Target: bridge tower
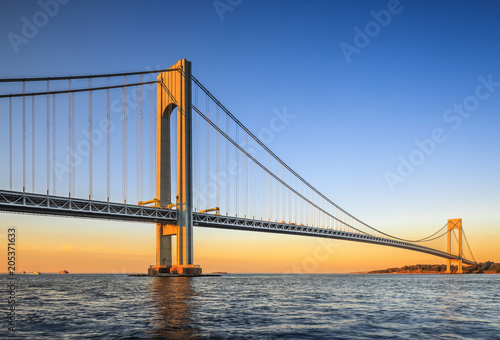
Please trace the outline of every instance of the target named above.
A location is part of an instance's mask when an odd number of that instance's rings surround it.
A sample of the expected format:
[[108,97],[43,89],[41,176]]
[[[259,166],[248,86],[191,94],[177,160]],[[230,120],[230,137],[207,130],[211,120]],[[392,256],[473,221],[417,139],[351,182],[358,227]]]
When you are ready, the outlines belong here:
[[[169,71],[158,74],[157,93],[156,190],[156,204],[163,208],[169,208],[175,205],[177,212],[177,224],[168,224],[156,223],[156,266],[151,266],[149,272],[150,276],[160,273],[201,274],[201,268],[193,263],[193,223],[192,219],[193,205],[192,180],[192,121],[191,98],[191,62],[183,59],[172,66]],[[177,139],[175,147],[177,151],[176,168],[176,201],[171,203],[171,149],[170,140],[171,134],[170,117],[177,107]],[[177,241],[177,264],[172,264],[172,238],[175,234]]]
[[447,268],[446,273],[451,273],[451,261],[458,261],[458,269],[457,273],[461,274],[463,273],[462,262],[463,253],[462,246],[462,219],[449,219],[447,227],[448,232],[447,233],[447,252],[451,254],[451,233],[455,228],[458,232],[458,260],[447,259]]

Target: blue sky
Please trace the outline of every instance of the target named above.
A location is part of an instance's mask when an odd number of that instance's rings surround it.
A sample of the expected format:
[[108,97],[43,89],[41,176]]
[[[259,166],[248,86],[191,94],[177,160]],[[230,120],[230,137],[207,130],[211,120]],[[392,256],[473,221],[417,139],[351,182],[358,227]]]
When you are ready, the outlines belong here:
[[[492,85],[493,91],[481,90],[490,96],[474,101],[476,88],[481,84],[480,77],[500,83],[500,3],[492,1],[399,1],[248,1],[222,1],[205,1],[73,1],[59,5],[58,12],[16,51],[9,39],[9,33],[22,35],[23,17],[30,21],[43,8],[35,1],[2,2],[0,14],[0,77],[7,77],[109,73],[168,67],[183,57],[192,61],[194,75],[252,131],[257,132],[268,125],[275,109],[285,109],[297,117],[275,137],[268,146],[301,175],[338,204],[361,219],[383,230],[405,236],[428,234],[445,223],[448,218],[463,217],[473,239],[480,240],[486,232],[498,238],[500,193],[500,85]],[[386,178],[387,172],[397,173],[401,157],[408,160],[412,152],[419,150],[414,141],[429,139],[436,128],[447,136],[414,170],[392,189]],[[379,30],[371,33],[370,42],[347,60],[340,47],[341,42],[355,46],[356,27],[366,34],[366,25],[376,21],[372,12],[388,11],[388,7],[396,9],[385,26],[371,24]],[[475,108],[457,129],[442,116],[457,103]],[[231,9],[221,13],[215,8],[221,4]],[[457,118],[457,112],[447,116]]]

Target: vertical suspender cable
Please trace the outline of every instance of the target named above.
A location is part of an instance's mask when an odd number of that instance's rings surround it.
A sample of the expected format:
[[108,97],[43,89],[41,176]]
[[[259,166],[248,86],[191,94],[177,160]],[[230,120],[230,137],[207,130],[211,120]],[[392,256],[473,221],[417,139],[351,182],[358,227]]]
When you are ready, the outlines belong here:
[[[304,225],[302,224],[306,223],[304,221],[304,203],[305,203],[303,199],[301,199],[300,218],[300,224]],[[305,195],[303,186],[303,182],[301,182],[301,191],[302,195]]]
[[[249,183],[248,188],[249,194],[248,207],[249,205],[248,211],[248,215],[253,217],[254,218],[255,215],[254,210],[255,210],[254,203],[255,187],[254,182],[254,163],[250,161],[248,161],[248,171]],[[250,149],[250,146],[247,146],[248,150]]]
[[[312,226],[315,226],[317,222],[316,215],[317,217],[317,208],[313,206],[312,209],[313,217]],[[312,201],[316,206],[317,204],[316,195],[315,197],[314,192],[311,192],[312,197]]]
[[[263,179],[261,175],[261,171],[260,167],[256,166],[256,181],[257,193],[255,201],[257,210],[256,214],[258,219],[260,216],[262,219],[263,204],[265,204],[266,200],[263,196],[264,194],[262,190],[263,186]],[[261,154],[260,152],[259,157],[261,164],[263,164],[262,153]]]
[[[324,214],[323,219],[323,227],[327,228],[328,227],[328,223],[329,217],[328,218],[327,214]],[[323,201],[324,206],[324,210],[328,212],[329,214],[329,204],[325,201]]]
[[[249,161],[250,170],[251,170],[250,174],[251,186],[249,186],[251,198],[250,201],[251,211],[251,215],[254,220],[256,215],[255,197],[257,193],[256,192],[256,188],[255,163],[251,161]],[[253,153],[253,156],[256,157],[256,153]]]
[[[280,196],[279,187],[280,183],[279,182],[275,180],[276,188],[276,214],[275,212],[276,217],[275,221],[278,221],[279,219],[279,214],[280,210],[279,205]],[[276,161],[276,174],[278,174],[279,170],[279,165]]]
[[[315,226],[317,222],[317,208],[313,206],[312,207],[312,216],[313,214],[312,226]],[[317,201],[314,192],[311,192],[312,202],[316,205],[317,205]]]
[[35,190],[35,99],[33,95],[32,97],[32,191],[34,194]]
[[[326,215],[322,212],[320,212],[321,219],[320,220],[320,227],[326,227],[325,224],[325,219]],[[321,206],[323,210],[325,210],[325,206],[324,201],[320,198],[319,198],[321,201]]]
[[[269,214],[268,219],[270,222],[273,218],[273,208],[272,210],[273,202],[272,190],[273,184],[273,178],[269,177],[271,176],[266,176],[269,178]],[[271,169],[272,163],[271,155],[268,152],[268,168]]]
[[[318,227],[322,227],[323,215],[321,210],[319,208],[318,210]],[[320,197],[318,197],[317,200],[317,205],[322,209],[324,208]]]
[[[194,133],[193,138],[193,146],[194,150],[193,157],[193,169],[196,169],[196,171],[193,175],[193,209],[195,212],[198,211],[198,199],[199,195],[198,188],[198,179],[197,177],[199,164],[198,155],[198,141],[199,137],[198,132],[198,114],[196,114],[192,121]],[[192,104],[198,107],[198,85],[191,85],[194,90],[194,97],[192,97]]]
[[[289,208],[289,221],[292,221],[293,212],[292,209],[292,203],[293,198],[292,193],[293,195],[292,191],[289,190],[288,192]],[[291,178],[289,178],[290,182],[290,185],[292,185],[292,181]],[[291,173],[287,173],[289,174],[289,177],[291,177],[292,174]]]
[[[125,201],[125,139],[126,141],[125,132],[125,91],[126,91],[124,86],[122,89],[122,201]],[[126,84],[126,75],[124,78],[124,84]]]
[[25,82],[23,81],[23,110],[23,121],[22,125],[23,141],[23,192],[25,191],[26,187],[26,114],[26,110],[25,95],[24,97],[25,91]]
[[[127,131],[127,116],[128,112],[127,107],[127,88],[123,87],[122,93],[123,97],[123,101],[122,124],[122,180],[123,178],[122,186],[122,190],[123,202],[126,203],[127,197],[127,138],[128,140]],[[124,76],[124,84],[127,85],[127,76]]]
[[[236,169],[237,169],[234,180],[234,190],[235,212],[235,216],[238,216],[239,204],[239,180],[240,166],[239,159],[238,150],[235,146],[234,149],[234,154],[236,165]],[[235,139],[238,144],[239,144],[239,136],[238,127],[235,123]]]
[[[253,207],[252,208],[253,203],[253,183],[252,168],[253,162],[252,162],[247,159],[247,185],[246,189],[247,195],[247,204],[246,211],[247,217],[250,217],[254,215],[252,213]],[[247,137],[246,139],[245,137],[245,147],[247,151],[249,150]],[[245,158],[247,158],[246,155]]]
[[[220,151],[219,147],[220,143],[220,134],[216,132],[216,191],[216,206],[220,208],[220,187],[221,189],[220,182]],[[216,104],[216,124],[219,128],[219,108]]]
[[109,202],[110,194],[110,91],[109,87],[110,83],[110,79],[108,76],[107,81],[107,86],[108,84],[107,93],[107,126],[106,124],[107,130],[107,199]]
[[[253,162],[252,161],[253,171],[253,179],[254,183],[253,192],[253,215],[255,219],[258,215],[257,203],[258,187],[259,187],[257,183],[257,165]],[[257,151],[255,148],[255,154],[254,156],[256,160],[257,158]]]
[[[308,225],[308,223],[307,223],[309,215],[307,209],[308,204],[306,200],[302,200],[302,210],[303,208],[302,223],[304,225]],[[307,187],[303,188],[304,192],[304,196],[307,200]]]
[[[245,160],[246,174],[246,203],[245,212],[247,216],[248,217],[252,216],[251,210],[252,200],[253,199],[252,194],[253,189],[252,176],[251,177],[252,171],[252,162],[250,161],[249,160],[247,156],[244,156]],[[248,136],[249,135],[245,134],[245,148],[248,152],[249,149],[248,144]]]
[[[210,127],[207,121],[206,126],[206,182],[205,187],[207,200],[206,204],[208,205],[203,209],[207,209],[210,208],[210,195],[209,185],[210,163],[210,149],[209,145],[210,141],[210,130],[209,132]],[[210,97],[206,96],[206,113],[208,120],[210,116],[209,111],[209,98]]]
[[[47,94],[46,99],[46,128],[47,132],[46,141],[46,150],[47,162],[46,167],[47,175],[46,173],[47,179],[47,194],[49,193],[50,187],[50,99],[49,94]],[[47,79],[46,87],[46,91],[49,92],[49,82]]]
[[[295,219],[294,221],[297,225],[298,223],[298,196],[294,194],[294,217]],[[298,180],[296,176],[295,179],[295,186],[298,191],[299,189],[298,184]]]
[[[258,215],[258,211],[256,203],[258,193],[257,176],[257,165],[253,162],[252,161],[253,172],[252,178],[253,176],[253,198],[252,202],[253,206],[253,212],[252,216],[254,216],[254,220]],[[257,160],[257,151],[255,151],[255,154],[254,156]]]
[[[286,217],[286,188],[283,184],[282,186],[282,198],[283,212],[282,219],[284,220]],[[285,168],[283,166],[282,171],[282,177],[284,182],[286,182],[285,172]]]
[[[335,224],[335,219],[332,217],[330,217],[330,228],[334,228]],[[334,216],[335,214],[335,210],[334,205],[333,207],[330,203],[331,215]]]
[[[247,197],[248,193],[247,182],[248,178],[247,177],[247,159],[246,155],[242,155],[243,172],[242,177],[243,186],[242,189],[243,201],[242,214],[245,218],[248,212],[247,203]],[[247,147],[246,145],[247,141],[247,134],[245,134],[244,139],[244,144],[245,150]]]
[[[239,196],[239,186],[238,177],[240,164],[239,163],[239,159],[238,150],[235,146],[234,148],[235,152],[236,169],[237,169],[235,176],[235,215],[237,218],[238,214],[238,208],[239,204],[238,200]],[[235,124],[236,141],[239,143],[238,125]]]
[[152,178],[153,188],[153,192],[155,192],[156,180],[156,169],[155,165],[157,148],[156,149],[157,131],[157,121],[156,117],[157,109],[157,93],[155,90],[153,93],[153,163],[154,165],[152,169],[153,174]]
[[[312,226],[313,224],[313,207],[310,203],[309,205],[308,203],[307,208],[308,222],[308,226]],[[308,191],[308,196],[312,203],[312,199],[311,195],[312,189],[309,188]]]
[[322,227],[323,219],[323,214],[321,210],[319,209],[324,209],[323,204],[320,197],[318,197],[317,205],[321,208],[316,210],[318,210],[317,215],[318,213],[318,220],[317,225],[318,227]]
[[[267,206],[269,197],[267,197],[266,182],[266,177],[264,174],[263,170],[259,167],[257,169],[258,176],[259,192],[260,192],[258,198],[259,215],[262,221],[263,220],[264,220],[266,216],[267,210]],[[260,149],[260,160],[261,164],[265,164],[265,154],[263,149]]]
[[[140,180],[140,186],[139,199],[143,200],[143,146],[143,85],[140,85],[140,176],[139,174]],[[144,82],[143,81],[143,76],[141,73],[140,78],[140,83]]]
[[[196,156],[196,204],[195,211],[199,211],[200,209],[200,146],[200,121],[198,113],[195,118],[196,141],[196,148],[195,152]],[[195,99],[196,105],[198,108],[198,86],[196,86],[195,89]]]
[[[135,90],[136,90],[135,96],[136,110],[136,137],[135,141],[136,149],[136,191],[137,201],[141,200],[140,189],[140,107],[139,103],[140,97],[140,85],[138,85]],[[141,81],[142,83],[142,78]]]
[[[308,225],[313,226],[314,224],[314,208],[310,203],[308,206]],[[309,188],[308,191],[311,202],[313,202],[313,198],[312,193],[313,195],[312,189]]]
[[92,88],[91,78],[89,78],[89,198],[91,201],[93,194],[92,190],[93,188],[93,103],[92,92],[91,88]]
[[328,228],[330,227],[329,222],[330,224],[330,217],[326,214],[331,214],[330,210],[330,206],[325,200],[324,204],[324,208],[327,213],[324,214],[323,222],[323,226],[324,228]]
[[[71,187],[72,179],[71,181],[72,169],[72,164],[73,160],[71,159],[72,141],[71,133],[72,129],[72,125],[71,102],[71,92],[68,92],[68,154],[68,170],[69,168],[68,175],[68,194],[71,195]],[[71,90],[71,79],[69,79],[68,82],[68,89]]]
[[150,84],[150,105],[149,103],[150,111],[150,147],[149,145],[150,153],[150,197],[152,198],[156,197],[155,187],[154,186],[155,182],[154,180],[155,158],[155,149],[156,142],[154,137],[155,131],[155,124],[154,124],[156,117],[156,113],[154,109],[154,93],[153,84]]
[[[251,192],[250,197],[250,209],[251,213],[249,212],[250,216],[252,216],[252,219],[255,219],[256,211],[257,210],[255,206],[255,196],[257,195],[255,183],[255,166],[254,168],[255,163],[251,161],[248,162],[249,167],[249,171],[250,181],[249,191]],[[255,156],[255,154],[252,155]]]
[[75,101],[75,93],[72,93],[72,119],[73,123],[72,128],[72,147],[73,145],[72,152],[73,165],[72,168],[73,171],[72,176],[72,195],[75,196],[76,184],[76,132],[75,134],[76,128],[75,106],[76,99]]
[[[254,168],[255,178],[255,196],[254,200],[255,210],[255,218],[258,219],[260,215],[261,208],[260,207],[260,203],[259,205],[257,204],[258,200],[258,198],[261,198],[261,202],[264,202],[261,195],[261,182],[259,182],[259,173],[260,175],[259,169],[257,165],[256,164]],[[256,151],[255,158],[260,160],[260,161],[262,165],[262,160],[257,150]]]
[[[142,144],[142,85],[138,85],[136,89],[136,179],[136,191],[137,201],[142,199]],[[142,83],[143,79],[142,75],[140,75],[140,83]]]
[[[125,87],[125,119],[123,122],[123,126],[125,130],[125,135],[123,139],[125,150],[124,154],[125,156],[124,168],[125,174],[124,188],[125,194],[123,200],[124,203],[127,203],[128,193],[128,89],[129,88]],[[127,76],[125,76],[125,85],[127,85]]]
[[[269,215],[269,219],[270,221],[274,220],[275,211],[274,206],[275,202],[277,198],[275,197],[274,196],[274,188],[275,182],[276,182],[274,178],[268,175],[269,179],[269,195],[270,199],[269,204],[269,210],[270,214]],[[273,165],[272,157],[268,152],[269,164],[269,169],[272,169]]]
[[53,127],[52,132],[52,158],[53,188],[53,194],[56,195],[56,184],[57,180],[56,175],[56,98],[54,93],[52,99],[53,104],[52,117],[52,123]]
[[[143,109],[143,85],[141,85],[140,90],[140,199],[143,199],[143,189],[144,185],[143,178],[144,159],[143,150],[143,143],[144,145],[143,138],[143,118],[144,114]],[[141,84],[143,80],[143,76],[141,74],[140,79]]]
[[[255,219],[256,214],[255,197],[257,193],[256,192],[256,178],[255,173],[256,167],[254,162],[249,162],[251,169],[251,184],[250,188],[251,192],[251,200],[250,202],[252,214],[251,214],[253,219]],[[256,153],[252,156],[256,157]]]
[[[270,179],[265,172],[261,168],[261,175],[260,175],[262,183],[261,194],[265,199],[265,204],[262,205],[261,212],[261,216],[263,220],[269,220],[270,218],[270,209],[271,199],[269,194],[268,196],[268,188],[270,187],[271,183],[270,184]],[[267,153],[263,148],[261,151],[262,164],[268,164],[266,159]]]
[[13,183],[13,179],[12,181],[13,175],[12,155],[12,99],[13,98],[9,97],[9,156],[10,170],[9,174],[10,184],[10,189],[12,192]]
[[[329,227],[329,223],[330,217],[326,214],[324,214],[324,227],[328,228]],[[325,210],[329,213],[330,213],[330,204],[329,206],[328,202],[324,201]],[[358,225],[357,227],[359,227]]]
[[[303,225],[309,225],[308,222],[308,216],[309,218],[308,209],[308,203],[305,199],[303,202]],[[308,187],[305,187],[304,190],[304,196],[307,200],[308,198],[308,194],[307,196],[308,191]]]
[[[325,215],[325,226],[326,228],[330,228],[330,217]],[[331,215],[331,206],[327,203],[325,203],[326,209],[329,215],[330,213]]]
[[[258,190],[259,195],[256,195],[256,205],[258,209],[257,214],[257,218],[260,216],[262,219],[262,213],[263,209],[262,205],[266,202],[266,199],[262,196],[264,196],[263,187],[263,179],[261,176],[261,169],[258,167],[256,167],[256,183]],[[262,151],[261,151],[259,159],[261,164],[264,164],[262,157]],[[259,200],[260,197],[260,204],[257,203]]]
[[331,217],[330,215],[329,218],[328,218],[329,220],[329,228],[333,228],[334,219],[331,216],[333,216],[334,212],[333,206],[330,204],[328,204],[330,208],[330,212],[329,210]]
[[[313,226],[316,226],[317,222],[317,215],[318,209],[315,207],[313,207]],[[313,202],[316,206],[317,204],[317,200],[315,196],[314,196],[313,197]],[[313,196],[314,194],[313,192]]]
[[[226,177],[225,175],[226,195],[225,201],[226,209],[226,214],[230,213],[229,192],[229,173],[230,175],[229,166],[229,143],[228,139],[226,139],[225,144],[225,155],[226,153],[225,160],[226,165],[225,163]],[[226,116],[226,134],[229,135],[229,117]]]

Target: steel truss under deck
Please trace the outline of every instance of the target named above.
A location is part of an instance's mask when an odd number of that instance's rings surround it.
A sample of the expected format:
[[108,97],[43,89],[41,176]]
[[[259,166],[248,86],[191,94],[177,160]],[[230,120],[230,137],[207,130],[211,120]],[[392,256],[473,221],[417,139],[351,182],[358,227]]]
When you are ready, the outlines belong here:
[[[138,222],[175,223],[177,218],[176,210],[101,201],[88,200],[76,198],[0,190],[0,211],[32,214],[55,215],[69,217],[104,219]],[[193,224],[200,227],[278,233],[338,239],[376,244],[401,248],[425,253],[449,259],[458,259],[458,256],[435,249],[411,243],[369,235],[338,230],[277,222],[250,219],[246,218],[207,214],[193,212]],[[463,263],[474,264],[472,260],[462,259]]]

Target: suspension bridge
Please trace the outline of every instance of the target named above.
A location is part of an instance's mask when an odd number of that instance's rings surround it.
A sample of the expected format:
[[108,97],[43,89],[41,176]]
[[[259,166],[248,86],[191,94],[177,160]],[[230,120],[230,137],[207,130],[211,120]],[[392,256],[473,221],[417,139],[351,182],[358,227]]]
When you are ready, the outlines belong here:
[[432,235],[412,240],[388,234],[362,221],[341,208],[298,174],[242,124],[191,72],[191,63],[183,58],[169,69],[115,74],[0,79],[0,110],[2,114],[1,153],[4,161],[1,168],[0,211],[6,212],[156,223],[156,264],[149,267],[149,273],[201,274],[201,267],[196,265],[193,256],[193,226],[329,238],[396,247],[446,258],[449,272],[453,261],[458,263],[457,273],[462,273],[462,264],[474,264],[475,260],[465,234],[461,219],[450,219]]

